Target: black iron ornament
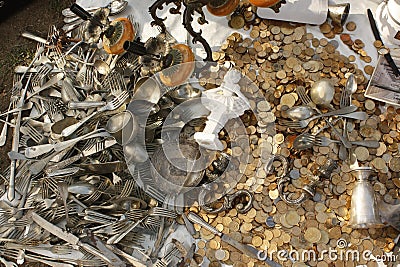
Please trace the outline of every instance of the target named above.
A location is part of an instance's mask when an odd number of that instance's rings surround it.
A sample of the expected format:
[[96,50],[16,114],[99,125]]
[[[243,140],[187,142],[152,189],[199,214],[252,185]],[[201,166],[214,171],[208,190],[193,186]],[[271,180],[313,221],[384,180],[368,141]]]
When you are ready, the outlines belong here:
[[202,36],[202,31],[196,32],[191,25],[193,21],[193,17],[195,12],[199,14],[200,16],[197,21],[201,25],[208,23],[206,19],[203,11],[203,7],[213,1],[211,0],[158,0],[148,9],[153,19],[151,26],[159,25],[164,33],[166,31],[166,27],[164,23],[165,18],[159,18],[157,15],[157,9],[162,10],[164,5],[168,5],[172,3],[177,7],[170,8],[169,12],[172,14],[181,14],[181,9],[182,5],[186,8],[183,12],[183,24],[185,28],[193,38],[192,42],[194,43],[198,42],[202,44],[204,48],[207,55],[204,61],[212,61],[212,51],[210,46],[206,40]]

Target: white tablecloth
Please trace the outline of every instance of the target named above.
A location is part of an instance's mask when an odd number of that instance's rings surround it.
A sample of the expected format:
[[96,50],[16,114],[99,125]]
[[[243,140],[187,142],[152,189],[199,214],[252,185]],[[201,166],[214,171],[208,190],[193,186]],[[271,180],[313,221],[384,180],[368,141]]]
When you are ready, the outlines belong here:
[[[351,6],[350,10],[350,14],[347,21],[354,21],[357,25],[357,29],[350,33],[353,39],[361,39],[365,44],[365,49],[372,60],[371,65],[375,66],[378,56],[377,52],[373,45],[374,38],[367,16],[367,8],[371,9],[374,14],[381,0],[335,0],[335,4],[350,2]],[[238,30],[234,30],[228,27],[228,20],[224,17],[218,17],[210,15],[204,7],[205,16],[209,23],[204,25],[198,25],[195,17],[193,26],[196,31],[203,30],[203,36],[209,43],[213,51],[217,51],[221,45],[230,34]],[[129,6],[124,12],[118,15],[118,17],[126,16],[129,14],[133,14],[136,20],[140,23],[141,33],[141,39],[145,41],[150,37],[157,35],[159,32],[156,27],[151,27],[150,23],[152,19],[148,11],[149,6],[155,1],[145,0],[128,0]],[[174,6],[172,3],[169,7],[159,11],[159,17],[167,17],[165,23],[168,29],[178,42],[185,43],[188,37],[182,23],[182,17],[178,15],[173,15],[169,13],[169,8]],[[106,6],[110,0],[77,0],[76,2],[84,7]],[[338,34],[335,38],[339,44],[339,51],[345,56],[354,55],[354,52],[341,42]],[[205,53],[200,44],[191,45],[199,60],[205,57]],[[313,33],[318,38],[323,38],[318,26],[311,26],[307,25],[308,31]],[[391,46],[392,55],[400,54],[400,47]],[[356,55],[357,61],[358,68],[363,69],[366,63],[362,61]],[[244,36],[248,36],[250,31],[239,30]]]
[[[335,3],[351,2],[350,14],[347,21],[353,21],[357,23],[357,29],[350,33],[353,39],[359,38],[366,44],[365,49],[373,61],[369,64],[373,65],[376,64],[378,55],[373,45],[374,37],[367,18],[366,11],[368,7],[374,12],[381,1],[371,0],[359,0],[355,1],[343,0],[336,0]],[[196,30],[203,30],[203,37],[207,40],[214,51],[218,50],[220,46],[232,32],[237,31],[228,27],[228,20],[224,17],[219,17],[213,16],[204,8],[205,15],[209,23],[204,25],[198,25],[196,19],[193,25]],[[145,0],[128,0],[129,4],[128,8],[117,16],[126,16],[129,14],[133,14],[136,20],[140,23],[141,29],[141,36],[142,40],[146,40],[150,37],[158,34],[158,30],[154,27],[150,26],[151,17],[148,11],[149,6],[155,1]],[[159,17],[167,17],[165,23],[168,29],[177,40],[182,43],[186,42],[188,37],[182,23],[182,17],[178,15],[173,15],[169,14],[169,8],[175,6],[171,3],[168,7],[158,11]],[[99,6],[106,5],[111,0],[77,0],[77,3],[85,7]],[[355,53],[342,43],[338,34],[335,38],[340,45],[339,50],[343,54],[347,56]],[[199,59],[204,58],[205,54],[201,45],[197,44],[192,46]],[[318,26],[307,26],[309,31],[313,33],[316,37],[322,38],[323,36],[320,32]],[[359,68],[363,68],[365,64],[357,57],[357,64]],[[247,36],[250,32],[242,30],[238,31]],[[393,54],[398,53],[400,49],[395,49],[392,47]]]

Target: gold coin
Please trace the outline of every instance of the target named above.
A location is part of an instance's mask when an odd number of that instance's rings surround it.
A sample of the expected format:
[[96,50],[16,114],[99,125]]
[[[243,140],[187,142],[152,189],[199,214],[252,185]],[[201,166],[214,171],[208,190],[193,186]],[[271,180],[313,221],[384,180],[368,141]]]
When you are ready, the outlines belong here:
[[215,227],[218,231],[222,232],[224,228],[224,225],[222,224],[217,224]]
[[274,236],[272,231],[271,231],[267,229],[264,231],[264,233],[265,239],[270,241],[271,240],[272,240]]
[[197,247],[201,249],[205,248],[206,244],[203,240],[201,240],[197,243]]
[[306,240],[307,241],[311,243],[318,243],[320,240],[322,236],[320,230],[318,228],[314,227],[308,227],[305,232],[304,237]]
[[370,99],[367,99],[364,104],[365,108],[368,110],[374,110],[375,108],[375,102]]
[[278,26],[273,26],[271,29],[271,33],[275,35],[279,34],[281,30]]
[[356,59],[357,58],[353,55],[350,55],[348,58],[350,62],[354,62]]
[[275,190],[270,190],[269,193],[269,197],[274,200],[278,198],[279,197],[279,193],[278,189],[273,189]]
[[384,45],[383,44],[381,41],[377,40],[375,41],[373,42],[375,43],[373,43],[376,48],[380,48]]
[[286,213],[285,218],[288,224],[292,226],[298,225],[298,224],[300,221],[300,217],[296,211],[292,210]]
[[251,223],[246,222],[242,224],[240,228],[242,233],[244,232],[245,233],[251,231],[251,230],[253,227]]
[[279,79],[283,79],[286,78],[286,72],[283,70],[281,70],[276,73],[276,77]]
[[258,37],[259,37],[259,31],[257,30],[252,30],[250,33],[250,37],[254,39]]
[[263,243],[263,241],[261,237],[259,236],[254,236],[252,239],[252,245],[256,247],[260,247]]
[[375,168],[379,170],[383,170],[383,169],[388,166],[386,166],[386,162],[381,158],[378,157],[371,161],[371,163]]
[[364,68],[365,73],[369,75],[372,75],[374,71],[375,68],[374,67],[370,65],[366,65]]
[[372,62],[372,58],[369,56],[366,56],[362,57],[362,60],[367,63],[371,63]]
[[390,160],[389,165],[389,167],[391,171],[396,172],[400,172],[400,158],[398,157],[394,157]]
[[294,94],[285,94],[283,95],[282,96],[280,102],[281,105],[284,105],[290,108],[294,106],[296,102],[296,100],[293,95]]
[[369,155],[369,150],[367,148],[363,147],[357,147],[354,151],[355,154],[358,160],[362,161],[366,161],[368,159]]
[[340,238],[342,234],[341,229],[339,226],[335,226],[337,227],[334,227],[330,229],[329,229],[328,233],[330,238],[333,239],[338,239]]
[[325,223],[327,221],[328,217],[328,215],[327,214],[323,212],[319,212],[319,214],[318,212],[316,218],[319,223]]
[[202,248],[198,249],[196,253],[201,256],[204,257],[206,255],[206,251]]
[[274,139],[274,144],[278,144],[278,145],[283,143],[285,139],[284,135],[280,133],[279,133],[275,135],[274,136],[273,141]]
[[250,209],[250,210],[247,214],[248,217],[251,218],[255,218],[256,217],[256,213],[257,213],[255,209],[254,208]]
[[355,22],[351,21],[346,24],[346,29],[349,31],[353,31],[355,30],[357,26]]
[[220,261],[223,261],[225,259],[226,255],[226,251],[221,249],[219,249],[215,251],[215,258]]
[[220,248],[220,243],[214,239],[213,239],[209,241],[209,245],[211,249],[216,250]]
[[238,222],[234,221],[232,221],[229,225],[229,229],[233,232],[237,232],[240,228],[240,226]]

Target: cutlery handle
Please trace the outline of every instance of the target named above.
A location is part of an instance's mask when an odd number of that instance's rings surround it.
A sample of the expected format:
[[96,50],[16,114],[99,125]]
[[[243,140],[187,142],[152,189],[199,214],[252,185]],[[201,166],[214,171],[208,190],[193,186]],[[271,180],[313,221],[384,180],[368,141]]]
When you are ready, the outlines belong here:
[[217,229],[213,227],[196,214],[192,212],[189,212],[188,216],[187,216],[189,220],[193,223],[195,223],[203,227],[214,234],[221,236],[222,234]]
[[68,166],[82,158],[83,156],[81,153],[70,158],[64,160],[53,165],[52,165],[44,170],[44,172],[48,175],[53,172],[57,170],[62,169]]
[[106,132],[96,132],[94,133],[92,132],[82,136],[69,140],[54,144],[54,150],[57,151],[61,151],[71,146],[76,144],[78,142],[86,139],[98,137],[108,136],[110,135]]
[[315,118],[325,117],[330,116],[340,115],[347,114],[353,112],[357,110],[357,107],[353,105],[340,109],[334,111],[321,114],[314,117]]
[[358,120],[367,120],[369,116],[368,115],[367,113],[360,111],[358,112],[352,112],[347,114],[343,114],[337,115],[341,117],[348,118]]
[[31,158],[39,156],[44,154],[50,151],[54,148],[54,144],[43,144],[45,145],[40,145],[29,147],[25,150],[25,155],[27,158]]
[[147,55],[148,53],[146,48],[142,42],[138,41],[125,41],[125,42],[123,45],[124,50],[140,56]]
[[378,141],[374,140],[363,140],[359,141],[356,141],[350,142],[355,145],[362,146],[370,148],[378,148],[380,145]]
[[33,40],[40,43],[45,44],[47,44],[47,40],[41,37],[40,37],[28,32],[23,32],[21,35],[21,36],[31,40]]
[[80,102],[72,101],[68,103],[68,108],[71,109],[86,109],[93,108],[102,107],[107,103],[100,101],[86,101]]
[[70,136],[73,133],[84,124],[98,113],[99,112],[95,112],[90,115],[86,117],[80,121],[74,124],[69,126],[62,130],[61,135],[64,137]]
[[109,259],[94,247],[86,243],[82,242],[79,241],[78,245],[90,253],[98,257],[107,263],[111,265],[108,266],[115,266],[115,264]]
[[87,12],[84,8],[79,5],[75,3],[70,7],[70,9],[74,14],[78,16],[84,20],[90,20],[92,16],[89,12]]

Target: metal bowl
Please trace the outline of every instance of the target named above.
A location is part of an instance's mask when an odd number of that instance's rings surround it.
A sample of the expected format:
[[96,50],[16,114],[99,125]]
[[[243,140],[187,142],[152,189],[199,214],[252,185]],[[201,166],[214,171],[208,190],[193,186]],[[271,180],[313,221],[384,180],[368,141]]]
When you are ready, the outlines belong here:
[[201,96],[201,90],[192,86],[191,84],[186,84],[179,87],[179,88],[170,92],[169,94],[173,101],[178,104],[185,102],[187,100],[199,97]]

